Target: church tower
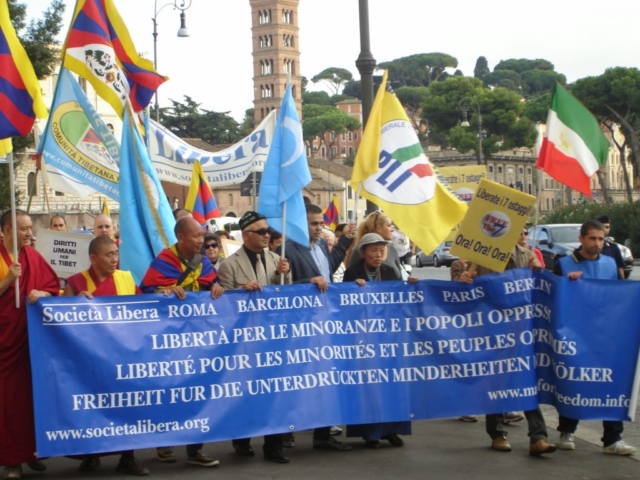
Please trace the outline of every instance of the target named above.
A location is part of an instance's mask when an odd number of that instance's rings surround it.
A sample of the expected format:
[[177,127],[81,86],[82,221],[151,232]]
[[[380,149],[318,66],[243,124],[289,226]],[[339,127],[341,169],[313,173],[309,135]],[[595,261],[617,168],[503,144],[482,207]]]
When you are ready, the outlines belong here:
[[277,110],[280,106],[285,93],[289,73],[291,74],[292,92],[298,112],[301,118],[301,85],[298,16],[298,8],[299,0],[250,0],[252,20],[254,87],[254,121],[257,126],[272,110]]

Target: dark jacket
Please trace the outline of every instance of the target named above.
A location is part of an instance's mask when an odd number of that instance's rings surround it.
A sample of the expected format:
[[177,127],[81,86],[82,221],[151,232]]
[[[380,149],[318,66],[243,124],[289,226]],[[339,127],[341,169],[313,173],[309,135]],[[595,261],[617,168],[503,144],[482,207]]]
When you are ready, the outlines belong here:
[[[312,255],[309,247],[304,247],[290,240],[286,240],[285,251],[285,256],[289,263],[292,275],[293,283],[310,283],[310,279],[321,275],[320,271]],[[328,258],[331,276],[336,271],[344,259],[347,250],[354,239],[346,238],[343,234],[338,241],[330,253],[325,239],[319,239],[315,241],[320,247],[325,256]],[[276,252],[281,255],[281,247],[279,247]]]
[[[365,266],[364,259],[360,259],[358,262],[350,266],[345,272],[343,282],[347,282],[354,281],[358,279],[369,281]],[[380,267],[380,277],[379,281],[383,281],[402,280],[402,276],[392,267],[383,263]]]

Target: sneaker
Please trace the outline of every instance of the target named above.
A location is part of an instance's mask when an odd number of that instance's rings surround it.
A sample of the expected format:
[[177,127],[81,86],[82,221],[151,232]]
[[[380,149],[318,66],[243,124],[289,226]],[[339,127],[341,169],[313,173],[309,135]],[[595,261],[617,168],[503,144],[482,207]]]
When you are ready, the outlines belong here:
[[493,438],[491,448],[497,451],[506,452],[510,452],[512,449],[510,444],[506,437],[502,436],[494,439]]
[[332,426],[330,429],[330,435],[335,436],[340,436],[343,432],[342,428],[341,428],[337,426]]
[[9,466],[4,467],[3,479],[20,479],[22,476],[22,468],[20,464],[17,465]]
[[210,457],[202,450],[198,450],[198,451],[195,455],[187,457],[187,463],[192,465],[196,465],[204,467],[211,467],[219,465],[219,461],[214,459]]
[[529,450],[529,455],[539,455],[543,454],[552,453],[556,451],[557,447],[555,444],[548,443],[546,439],[541,439],[535,442],[530,443]]
[[562,450],[575,450],[575,446],[574,435],[571,433],[561,433],[560,436],[560,440],[558,444],[558,448]]
[[100,467],[101,463],[100,458],[97,456],[90,455],[83,459],[79,467],[79,471],[93,471]]
[[172,447],[160,447],[156,449],[156,455],[158,459],[162,462],[167,463],[176,463],[177,459]]
[[145,476],[150,474],[149,470],[147,468],[140,464],[136,457],[122,457],[121,458],[116,468],[116,472],[136,476]]
[[603,448],[604,453],[609,454],[626,456],[624,455],[630,455],[636,452],[636,448],[632,446],[628,445],[623,441],[619,440],[613,444]]
[[504,414],[504,423],[507,424],[518,422],[524,419],[523,415],[517,412],[508,412]]
[[473,415],[469,415],[465,416],[462,416],[458,418],[459,420],[463,422],[468,422],[470,423],[474,422],[478,422],[478,420],[477,416]]

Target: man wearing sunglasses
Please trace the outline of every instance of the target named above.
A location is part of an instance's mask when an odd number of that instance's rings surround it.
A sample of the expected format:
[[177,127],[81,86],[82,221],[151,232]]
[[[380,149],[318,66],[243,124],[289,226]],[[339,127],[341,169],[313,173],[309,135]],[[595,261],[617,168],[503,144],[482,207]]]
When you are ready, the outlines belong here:
[[[268,250],[270,234],[269,226],[265,217],[261,213],[250,211],[245,213],[239,221],[239,225],[242,232],[243,246],[221,263],[218,273],[220,284],[226,289],[244,289],[250,292],[257,290],[261,291],[263,286],[280,284],[281,274],[284,274],[285,284],[291,284],[291,275],[288,260]],[[278,463],[289,463],[289,458],[283,453],[283,445],[282,434],[264,435],[263,451],[265,459]],[[234,439],[232,443],[237,455],[252,458],[255,454],[250,444],[251,438]]]
[[533,247],[528,245],[529,233],[528,228],[523,228],[519,237],[518,241],[518,245],[523,248],[528,249],[533,251],[540,264],[544,266],[544,259],[542,253],[539,248]]

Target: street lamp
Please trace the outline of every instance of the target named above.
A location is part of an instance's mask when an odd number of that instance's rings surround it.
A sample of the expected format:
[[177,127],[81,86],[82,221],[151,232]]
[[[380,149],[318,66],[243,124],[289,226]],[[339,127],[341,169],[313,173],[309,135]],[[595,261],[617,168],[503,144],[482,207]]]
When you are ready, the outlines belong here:
[[[482,142],[484,134],[482,130],[482,119],[480,106],[478,102],[475,98],[471,97],[466,97],[460,100],[459,105],[463,113],[463,120],[461,124],[462,127],[469,127],[470,125],[468,119],[468,111],[472,110],[477,113],[478,117],[478,150],[477,155],[478,159],[477,161],[478,165],[483,165],[482,148]],[[475,103],[475,107],[469,104],[470,100]]]
[[[158,15],[162,9],[168,6],[173,6],[174,10],[180,10],[180,19],[181,23],[180,28],[177,33],[177,37],[189,37],[189,33],[186,24],[186,16],[184,12],[191,6],[193,0],[174,0],[158,8],[158,0],[155,0],[154,5],[154,17],[152,18],[153,26],[154,50],[154,68],[157,72],[157,38],[158,34],[157,27],[158,26],[157,19]],[[155,96],[155,116],[156,122],[159,122],[159,104],[157,90]]]

